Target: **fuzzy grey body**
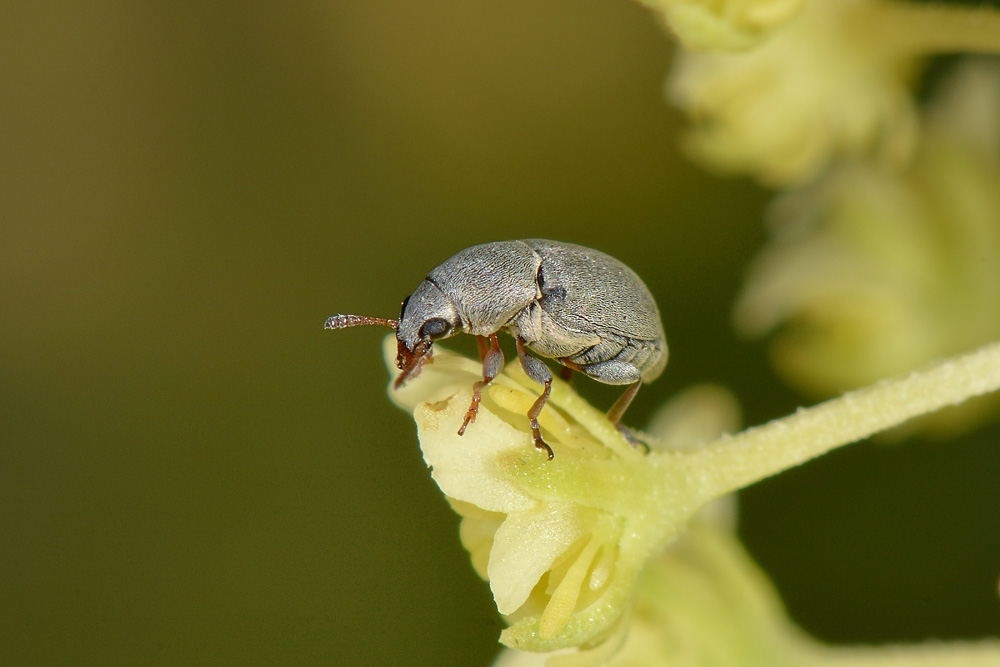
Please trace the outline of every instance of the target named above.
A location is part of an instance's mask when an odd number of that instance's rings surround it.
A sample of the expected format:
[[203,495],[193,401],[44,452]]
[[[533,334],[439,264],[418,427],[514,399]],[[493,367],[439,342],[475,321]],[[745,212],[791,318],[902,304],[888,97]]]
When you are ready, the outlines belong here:
[[503,330],[520,339],[532,351],[543,357],[552,358],[603,383],[617,385],[652,381],[661,374],[668,357],[667,346],[658,308],[648,289],[636,273],[609,255],[583,246],[540,239],[486,243],[465,249],[433,270],[402,307],[397,336],[412,351],[420,341],[439,340],[460,333],[486,337]]

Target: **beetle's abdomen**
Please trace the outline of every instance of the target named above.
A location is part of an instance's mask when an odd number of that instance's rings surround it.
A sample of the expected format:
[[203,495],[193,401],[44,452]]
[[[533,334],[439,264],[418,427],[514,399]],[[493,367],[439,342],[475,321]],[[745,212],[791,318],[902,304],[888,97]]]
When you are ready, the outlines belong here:
[[567,331],[571,339],[575,333],[581,344],[572,354],[549,355],[540,349],[547,346],[544,339],[530,345],[546,356],[564,356],[582,367],[583,372],[602,382],[620,384],[637,380],[652,381],[662,372],[667,360],[667,346],[657,305],[645,284],[633,270],[611,256],[582,246],[538,239],[524,241],[542,258],[538,273],[539,286],[542,296],[537,305],[543,313],[541,321],[551,320],[551,326],[542,328]]
[[667,361],[667,352],[664,340],[656,341],[610,338],[602,339],[600,344],[569,357],[568,360],[581,367],[581,372],[600,381],[611,384],[624,384],[641,380],[649,383],[661,374]]

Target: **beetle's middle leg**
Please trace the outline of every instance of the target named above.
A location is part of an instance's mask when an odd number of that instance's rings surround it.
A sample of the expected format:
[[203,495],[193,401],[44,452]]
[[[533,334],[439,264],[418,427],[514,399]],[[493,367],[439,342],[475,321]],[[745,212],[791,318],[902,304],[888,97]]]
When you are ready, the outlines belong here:
[[517,352],[521,365],[528,377],[544,386],[543,392],[530,408],[527,414],[531,426],[533,441],[536,448],[545,451],[549,460],[553,459],[553,452],[551,448],[541,437],[538,417],[550,394],[553,377],[548,367],[542,361],[526,353],[524,340],[518,335],[516,341]]
[[564,381],[571,384],[574,376],[574,372],[585,373],[584,367],[580,364],[573,361],[568,357],[563,357],[555,359],[561,364],[560,378]]
[[562,364],[560,372],[560,378],[565,382],[572,385],[573,376],[575,371],[579,370],[579,365],[569,362],[567,358],[556,359]]
[[465,416],[463,423],[458,431],[458,435],[463,435],[468,425],[475,422],[481,400],[481,393],[483,388],[490,383],[503,368],[505,360],[496,333],[488,337],[477,336],[477,341],[483,365],[483,380],[474,383],[472,402]]

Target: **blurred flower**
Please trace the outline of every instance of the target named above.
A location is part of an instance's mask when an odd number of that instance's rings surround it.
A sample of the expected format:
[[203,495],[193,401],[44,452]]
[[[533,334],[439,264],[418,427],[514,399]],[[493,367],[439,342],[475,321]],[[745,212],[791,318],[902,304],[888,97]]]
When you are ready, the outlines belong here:
[[[735,311],[737,323],[745,333],[756,336],[784,324],[772,347],[776,367],[793,384],[815,395],[831,395],[921,366],[930,360],[964,351],[1000,337],[1000,68],[995,62],[978,61],[960,71],[928,119],[926,133],[911,165],[900,172],[866,160],[840,165],[815,187],[781,197],[773,210],[780,223],[774,243],[756,261]],[[960,410],[944,411],[933,416],[938,427],[964,423],[974,414],[996,409],[996,398],[966,403]]]
[[887,39],[869,26],[869,11],[877,0],[810,0],[794,19],[754,50],[737,54],[700,54],[679,50],[668,85],[669,97],[692,118],[694,125],[687,138],[687,147],[696,158],[722,171],[752,173],[765,184],[776,185],[804,182],[819,173],[833,157],[874,154],[898,164],[910,155],[916,132],[915,113],[909,87],[919,64],[909,48]]
[[675,33],[686,48],[697,51],[741,51],[755,46],[775,29],[790,21],[801,9],[806,0],[725,0],[721,2],[709,2],[705,0],[638,0],[658,13],[671,31]]

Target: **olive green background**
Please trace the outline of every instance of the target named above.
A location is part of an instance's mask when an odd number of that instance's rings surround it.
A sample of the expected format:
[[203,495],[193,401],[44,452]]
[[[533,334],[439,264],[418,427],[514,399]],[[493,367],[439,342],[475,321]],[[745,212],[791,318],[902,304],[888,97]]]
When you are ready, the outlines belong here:
[[[175,3],[3,3],[0,10],[0,663],[6,665],[486,665],[494,654],[500,625],[487,586],[475,576],[457,540],[456,522],[421,460],[411,420],[387,401],[378,329],[325,332],[322,321],[337,311],[392,316],[426,271],[466,245],[539,235],[598,247],[636,268],[660,301],[673,357],[663,378],[640,393],[626,421],[639,425],[665,397],[697,381],[720,381],[738,393],[753,424],[778,416],[804,402],[770,375],[763,344],[742,342],[732,332],[728,313],[747,262],[766,236],[761,217],[768,196],[745,181],[717,179],[688,162],[677,149],[682,121],[661,94],[672,45],[647,12],[628,0]],[[744,492],[742,531],[754,554],[771,573],[799,623],[826,640],[856,642],[981,636],[1000,629],[999,429],[993,425],[960,442],[854,446]],[[617,392],[582,381],[582,392],[608,406]]]

